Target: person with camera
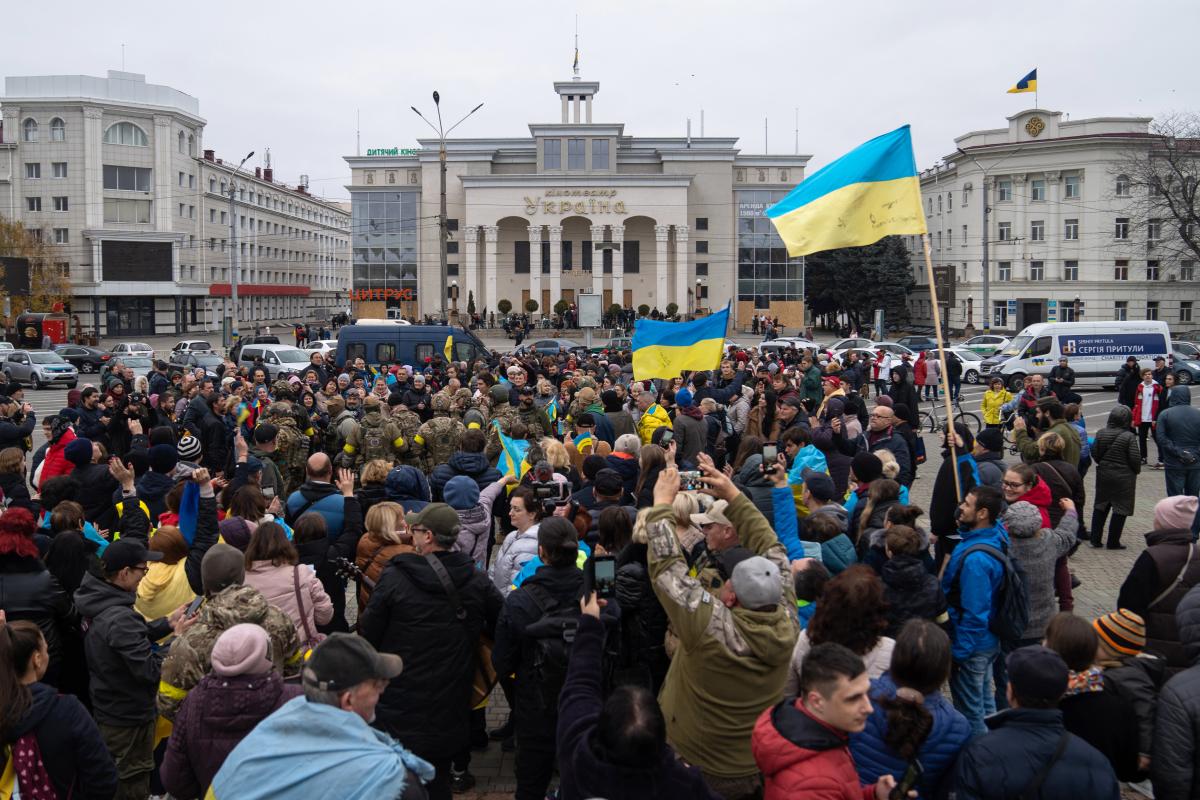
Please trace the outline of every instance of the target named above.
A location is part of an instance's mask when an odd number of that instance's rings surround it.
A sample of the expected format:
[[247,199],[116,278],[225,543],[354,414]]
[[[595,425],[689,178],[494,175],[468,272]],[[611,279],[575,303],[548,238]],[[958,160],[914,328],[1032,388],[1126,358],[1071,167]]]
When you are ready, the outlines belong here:
[[734,539],[714,560],[722,578],[714,585],[692,575],[676,538],[672,504],[680,488],[679,472],[672,465],[663,470],[654,488],[654,507],[647,513],[648,563],[653,588],[680,640],[660,695],[669,739],[684,760],[699,767],[709,788],[727,800],[754,797],[763,787],[750,745],[750,736],[759,714],[781,696],[797,635],[795,594],[786,550],[751,501],[702,454],[699,458],[705,492],[719,498],[706,513],[691,516],[707,537],[718,534],[722,543]]
[[476,566],[471,554],[454,550],[461,525],[458,513],[447,504],[433,503],[406,518],[416,552],[393,556],[372,595],[360,622],[362,635],[380,652],[400,655],[406,666],[403,680],[393,680],[381,697],[375,723],[435,767],[436,775],[426,788],[432,800],[449,800],[452,790],[465,791],[475,783],[469,772],[451,774],[451,759],[470,747],[471,692],[476,670],[480,633],[493,634],[504,598]]
[[11,447],[18,447],[25,451],[29,449],[26,443],[30,438],[36,426],[36,416],[31,405],[27,403],[21,404],[7,396],[0,397],[0,449]]

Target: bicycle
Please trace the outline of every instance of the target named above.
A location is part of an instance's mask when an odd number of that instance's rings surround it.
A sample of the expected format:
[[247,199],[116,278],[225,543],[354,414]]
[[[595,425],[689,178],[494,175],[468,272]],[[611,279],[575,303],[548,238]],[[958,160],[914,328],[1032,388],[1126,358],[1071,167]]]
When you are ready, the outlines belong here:
[[[919,426],[921,430],[926,430],[931,433],[940,433],[944,428],[944,403],[940,400],[928,400],[932,404],[933,412],[919,411]],[[953,418],[956,424],[964,424],[973,436],[979,433],[982,428],[982,419],[976,414],[962,409],[960,400],[956,399],[951,402],[956,412]]]
[[1014,427],[1013,423],[1018,415],[1015,410],[1002,416],[1001,425],[1002,436],[1005,447],[1011,455],[1015,455],[1020,451],[1015,440]]

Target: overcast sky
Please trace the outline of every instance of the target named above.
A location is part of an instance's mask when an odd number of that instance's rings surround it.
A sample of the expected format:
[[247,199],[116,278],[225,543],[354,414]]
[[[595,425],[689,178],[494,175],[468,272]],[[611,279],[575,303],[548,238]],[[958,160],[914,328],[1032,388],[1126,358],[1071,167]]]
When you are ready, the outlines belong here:
[[361,147],[411,147],[430,132],[408,107],[432,113],[431,90],[440,90],[447,124],[481,101],[485,106],[455,132],[456,136],[528,136],[528,122],[558,122],[559,109],[550,83],[569,78],[577,13],[583,78],[601,82],[593,120],[624,123],[626,135],[683,135],[689,115],[697,136],[703,108],[706,135],[739,137],[743,153],[764,152],[763,119],[769,118],[769,153],[793,153],[799,108],[799,148],[818,167],[866,139],[907,122],[913,126],[918,166],[924,168],[953,150],[952,138],[971,130],[1004,126],[1006,116],[1033,105],[1033,94],[1007,95],[1005,89],[1037,66],[1040,107],[1068,112],[1073,119],[1102,115],[1157,115],[1167,111],[1200,110],[1194,36],[1200,25],[1200,4],[1194,0],[943,2],[708,0],[606,0],[602,2],[317,2],[313,0],[212,0],[200,3],[67,1],[11,4],[0,62],[4,75],[103,74],[121,67],[121,43],[126,44],[125,68],[198,97],[207,125],[204,145],[228,159],[270,147],[277,178],[292,184],[304,172],[316,194],[345,198],[349,172],[342,158],[355,152],[356,109],[361,111]]

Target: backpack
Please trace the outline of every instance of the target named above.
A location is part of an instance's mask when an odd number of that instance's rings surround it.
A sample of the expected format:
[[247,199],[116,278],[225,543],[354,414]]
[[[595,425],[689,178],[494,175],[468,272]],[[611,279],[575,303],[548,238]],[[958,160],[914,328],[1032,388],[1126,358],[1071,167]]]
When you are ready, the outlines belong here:
[[362,443],[361,453],[364,462],[376,459],[392,460],[391,444],[388,438],[385,422],[381,420],[378,424],[372,425],[365,421],[360,424],[360,428]]
[[[966,547],[961,564],[965,565],[965,560],[972,552],[982,551],[999,561],[1003,568],[1003,574],[993,600],[992,612],[989,617],[989,629],[1002,643],[1018,641],[1022,636],[1029,623],[1030,613],[1030,604],[1027,579],[1023,567],[1001,550],[986,544],[973,544]],[[947,599],[949,604],[961,608],[960,600],[961,590],[959,584],[962,569],[961,565],[952,583]]]
[[539,710],[556,710],[560,693],[565,682],[571,649],[574,641],[580,615],[577,607],[570,603],[562,604],[543,587],[535,583],[522,585],[540,611],[542,615],[525,629],[526,635],[533,640],[533,658],[531,683],[538,687]]

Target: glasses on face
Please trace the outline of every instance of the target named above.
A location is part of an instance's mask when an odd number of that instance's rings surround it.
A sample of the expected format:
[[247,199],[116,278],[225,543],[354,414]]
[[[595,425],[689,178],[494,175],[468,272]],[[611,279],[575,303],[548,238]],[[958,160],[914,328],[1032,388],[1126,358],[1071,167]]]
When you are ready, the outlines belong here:
[[1002,480],[1002,486],[1006,488],[1015,489],[1021,488],[1027,484],[1018,481],[1017,482],[1005,480]]
[[144,574],[148,571],[149,567],[148,563],[143,565],[139,565],[128,567],[131,571],[136,571]]

